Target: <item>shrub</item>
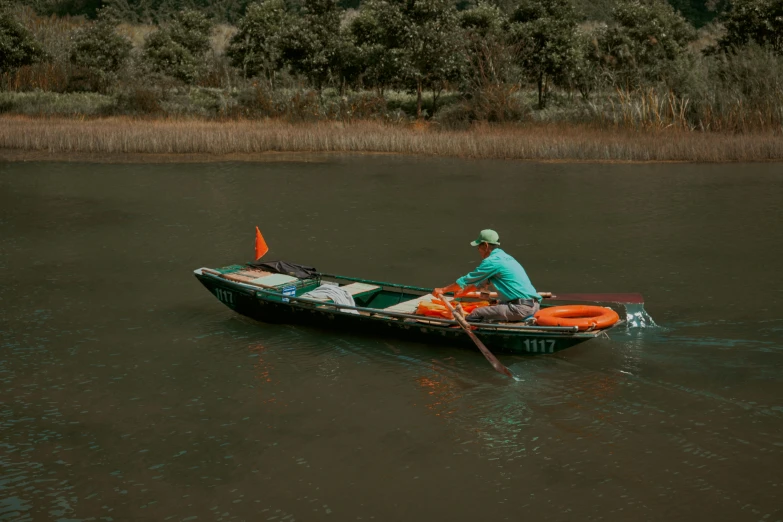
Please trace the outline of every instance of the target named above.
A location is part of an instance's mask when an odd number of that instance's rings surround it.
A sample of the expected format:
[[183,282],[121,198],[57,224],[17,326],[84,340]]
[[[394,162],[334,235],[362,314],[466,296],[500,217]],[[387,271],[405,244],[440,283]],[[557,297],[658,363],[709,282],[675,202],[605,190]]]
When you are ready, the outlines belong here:
[[244,90],[237,95],[238,109],[241,115],[248,117],[271,117],[277,115],[279,111],[274,100],[273,96],[267,88],[256,84],[252,87]]
[[783,123],[783,58],[770,50],[757,45],[750,45],[711,58],[709,84],[711,93],[706,93],[698,99],[702,105],[700,118],[711,128],[738,130],[744,131],[759,128],[776,128],[780,130]]
[[316,89],[321,90],[339,66],[338,57],[338,50],[340,43],[340,13],[336,0],[304,0],[301,14],[292,20],[281,36],[281,51],[283,60],[296,73],[306,77]]
[[613,22],[600,42],[601,50],[610,71],[615,74],[615,82],[626,88],[634,88],[651,81],[656,82],[664,79],[672,62],[676,61],[686,50],[686,45],[696,37],[695,29],[664,0],[622,0],[613,12]]
[[783,54],[783,0],[734,0],[732,8],[723,21],[727,32],[720,42],[720,46],[725,49],[739,46],[752,42],[768,47],[778,54]]
[[137,86],[121,92],[118,96],[114,111],[121,114],[145,115],[162,113],[163,109],[161,104],[162,96],[156,89]]
[[0,0],[0,73],[8,72],[23,66],[32,64],[44,57],[44,53],[40,45],[33,37],[29,31],[25,28],[14,18],[5,2]]
[[721,52],[702,57],[691,57],[677,64],[677,71],[673,94],[680,98],[688,101],[689,108],[687,116],[691,126],[699,129],[723,131],[780,130],[783,123],[783,57],[777,55],[768,47],[752,44],[733,49],[729,52]]
[[73,45],[70,58],[71,62],[80,69],[87,82],[93,86],[92,90],[104,91],[116,81],[117,73],[127,60],[130,54],[132,47],[130,40],[116,32],[116,23],[104,15],[99,17],[98,21],[78,31],[73,38]]
[[458,103],[446,106],[442,108],[434,119],[443,129],[450,130],[464,130],[470,127],[476,119],[475,113],[468,102],[463,101]]
[[537,85],[539,110],[545,107],[551,82],[562,83],[574,60],[574,32],[576,28],[576,18],[571,0],[525,0],[517,8],[511,18],[512,22],[510,32],[513,39],[520,47],[520,64],[526,73]]
[[204,64],[204,56],[209,46],[209,36],[211,28],[211,22],[201,13],[189,10],[180,12],[168,26],[164,27],[149,35],[145,41],[144,48],[144,55],[154,72],[169,75],[191,85],[201,72]]
[[261,3],[254,3],[249,6],[245,17],[241,19],[238,31],[232,38],[226,52],[233,66],[240,68],[246,77],[251,78],[257,76],[264,77],[273,88],[275,72],[281,67],[280,36],[289,18],[285,9],[285,4],[283,0],[267,0]]

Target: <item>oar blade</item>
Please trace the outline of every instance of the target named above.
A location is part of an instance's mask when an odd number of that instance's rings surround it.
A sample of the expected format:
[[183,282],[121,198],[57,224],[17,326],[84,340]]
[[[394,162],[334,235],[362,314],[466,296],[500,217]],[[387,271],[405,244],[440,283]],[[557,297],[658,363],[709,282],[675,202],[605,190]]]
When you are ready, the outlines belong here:
[[437,294],[434,296],[440,298],[459,325],[469,336],[495,370],[504,375],[516,380],[516,379],[509,369],[497,360],[497,359],[483,343],[473,332],[461,313],[455,310],[448,300],[441,294]]

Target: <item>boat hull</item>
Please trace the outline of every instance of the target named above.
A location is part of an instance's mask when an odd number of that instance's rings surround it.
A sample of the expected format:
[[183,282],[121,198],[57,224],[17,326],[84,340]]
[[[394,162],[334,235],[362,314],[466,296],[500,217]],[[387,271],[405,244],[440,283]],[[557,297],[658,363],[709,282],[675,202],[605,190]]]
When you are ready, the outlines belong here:
[[[304,325],[338,332],[342,335],[347,333],[380,337],[389,337],[430,344],[434,343],[456,347],[475,349],[473,342],[460,328],[429,324],[413,320],[395,320],[378,316],[359,315],[338,311],[329,307],[316,307],[266,298],[253,290],[224,280],[196,274],[201,283],[224,304],[237,313],[264,322]],[[487,347],[495,353],[512,354],[552,354],[596,337],[601,332],[582,332],[576,333],[532,331],[484,331],[476,330],[476,334]]]

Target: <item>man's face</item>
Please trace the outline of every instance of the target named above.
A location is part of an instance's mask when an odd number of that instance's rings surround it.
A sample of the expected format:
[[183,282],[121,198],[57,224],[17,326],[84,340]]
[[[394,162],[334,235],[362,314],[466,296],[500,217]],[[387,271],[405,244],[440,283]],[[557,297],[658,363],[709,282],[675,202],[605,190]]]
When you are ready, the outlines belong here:
[[480,255],[482,259],[486,258],[489,253],[489,247],[487,243],[483,242],[478,246],[478,250]]

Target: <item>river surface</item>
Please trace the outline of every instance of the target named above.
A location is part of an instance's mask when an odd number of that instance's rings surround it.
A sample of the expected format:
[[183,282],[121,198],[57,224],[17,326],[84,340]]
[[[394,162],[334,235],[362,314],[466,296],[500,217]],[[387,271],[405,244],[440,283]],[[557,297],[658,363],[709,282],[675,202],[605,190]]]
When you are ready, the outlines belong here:
[[[545,164],[374,156],[326,156],[294,162],[134,165],[58,163],[0,163],[0,520],[498,521],[587,520],[776,521],[783,517],[783,165],[631,165]],[[517,383],[494,372],[479,352],[254,322],[229,310],[199,284],[191,270],[251,260],[256,224],[271,247],[269,256],[312,265],[322,271],[423,286],[446,285],[478,264],[477,252],[467,244],[485,227],[499,230],[504,249],[521,260],[538,290],[569,292],[641,292],[658,327],[621,331],[550,356],[500,358],[522,381]]]

